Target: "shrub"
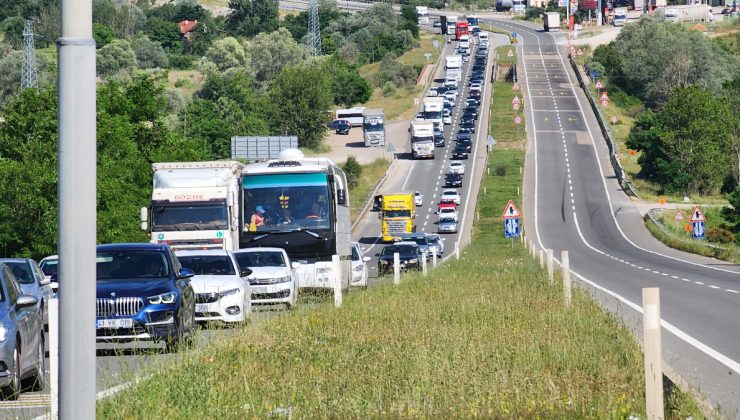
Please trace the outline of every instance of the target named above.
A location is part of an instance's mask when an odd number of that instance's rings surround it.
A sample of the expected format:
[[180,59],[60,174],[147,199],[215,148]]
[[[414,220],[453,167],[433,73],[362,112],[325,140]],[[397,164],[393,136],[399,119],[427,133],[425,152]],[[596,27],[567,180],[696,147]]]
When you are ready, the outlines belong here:
[[342,167],[346,174],[347,178],[348,186],[351,188],[355,188],[357,185],[362,174],[362,167],[359,163],[354,156],[349,156],[346,161]]
[[544,9],[539,7],[530,7],[526,9],[525,15],[525,19],[528,20],[532,20],[538,18],[544,13]]
[[728,230],[719,227],[717,228],[712,228],[707,231],[707,240],[711,242],[726,244],[731,243],[735,240],[733,233]]
[[393,82],[389,81],[386,81],[382,88],[382,93],[384,97],[389,97],[393,96],[396,92],[396,87]]
[[506,166],[502,164],[498,164],[500,165],[496,165],[494,171],[495,175],[500,176],[506,176]]
[[192,69],[194,64],[198,58],[194,56],[191,56],[179,54],[168,54],[167,57],[171,68],[176,69],[183,70]]

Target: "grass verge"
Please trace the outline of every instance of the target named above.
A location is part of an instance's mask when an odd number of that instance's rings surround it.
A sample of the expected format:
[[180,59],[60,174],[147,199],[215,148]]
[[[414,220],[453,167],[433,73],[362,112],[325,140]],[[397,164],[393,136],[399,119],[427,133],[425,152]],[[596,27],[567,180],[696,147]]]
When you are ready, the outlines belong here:
[[362,165],[362,174],[356,186],[350,192],[350,210],[351,220],[355,220],[363,206],[368,199],[370,194],[377,183],[385,174],[391,163],[387,160],[379,158],[369,164]]
[[[642,355],[631,333],[599,308],[588,296],[576,290],[571,309],[564,307],[559,289],[547,285],[546,273],[528,255],[520,243],[504,239],[499,214],[522,180],[517,168],[524,162],[523,150],[495,150],[488,164],[506,166],[505,174],[484,176],[483,183],[488,193],[479,197],[480,220],[475,223],[473,243],[463,251],[460,261],[450,260],[424,278],[417,274],[405,275],[401,286],[385,285],[348,295],[339,311],[329,304],[298,308],[286,315],[247,326],[172,365],[113,398],[98,403],[99,418],[239,418],[281,416],[305,418],[423,417],[624,418],[633,415],[645,417]],[[702,417],[693,399],[679,392],[667,392],[667,418]]]

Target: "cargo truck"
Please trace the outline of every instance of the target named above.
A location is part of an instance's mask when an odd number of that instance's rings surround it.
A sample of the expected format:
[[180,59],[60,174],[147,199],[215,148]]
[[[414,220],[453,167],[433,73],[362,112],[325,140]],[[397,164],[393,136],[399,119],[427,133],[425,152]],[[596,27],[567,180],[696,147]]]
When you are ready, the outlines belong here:
[[463,63],[461,55],[449,55],[445,57],[445,79],[453,79],[460,83],[462,76],[462,63]]
[[469,30],[472,32],[474,29],[479,28],[479,21],[477,16],[475,15],[466,15],[465,18],[468,24]]
[[706,4],[697,4],[695,5],[675,5],[664,9],[664,16],[666,21],[677,22],[687,22],[708,21],[712,20],[712,8]]
[[615,8],[614,11],[613,25],[616,27],[625,25],[627,20],[627,8]]
[[151,243],[168,243],[173,249],[214,248],[231,250],[239,248],[239,221],[240,213],[239,188],[241,173],[244,165],[235,161],[209,161],[205,162],[186,162],[156,163],[152,164],[153,176],[153,189],[151,206],[141,208],[141,230],[149,230]]
[[455,24],[455,40],[460,40],[462,35],[466,35],[469,34],[469,29],[467,21],[460,21]]
[[429,22],[428,6],[416,6],[415,9],[416,9],[418,24],[422,25],[423,24],[428,24]]
[[381,232],[382,240],[386,242],[396,241],[400,241],[404,234],[416,231],[415,220],[415,213],[414,192],[398,192],[396,193],[385,193],[382,195],[381,210],[379,214],[381,221]]
[[423,109],[422,116],[424,121],[432,122],[437,129],[444,130],[443,123],[444,98],[440,97],[425,97],[423,101]]
[[385,146],[385,140],[384,109],[365,109],[363,112],[363,131],[364,145],[367,147]]
[[434,135],[434,125],[432,122],[422,121],[412,121],[409,129],[410,137],[410,143],[412,151],[412,156],[414,159],[423,158],[429,158],[434,159],[435,152]]
[[446,32],[443,32],[449,36],[447,37],[454,37],[455,35],[456,26],[457,20],[457,16],[453,15],[447,15],[446,18]]
[[548,32],[551,31],[560,31],[560,14],[557,12],[546,12],[544,15],[544,31]]

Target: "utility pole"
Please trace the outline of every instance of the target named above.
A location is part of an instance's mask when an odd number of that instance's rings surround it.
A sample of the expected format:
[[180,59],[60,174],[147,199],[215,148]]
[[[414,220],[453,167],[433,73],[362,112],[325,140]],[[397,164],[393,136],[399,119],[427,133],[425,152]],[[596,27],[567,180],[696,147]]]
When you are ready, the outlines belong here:
[[34,37],[32,21],[30,19],[25,21],[24,29],[22,33],[23,37],[24,51],[24,56],[22,66],[21,89],[32,88],[38,88],[38,82],[37,66],[36,62]]
[[319,7],[318,0],[310,0],[309,5],[309,18],[307,40],[308,45],[314,56],[318,56],[322,55],[322,51],[320,31],[319,14]]
[[63,420],[94,419],[96,414],[96,338],[95,323],[96,275],[96,57],[95,42],[92,36],[92,0],[61,0],[61,37],[57,40],[58,86],[58,233],[59,274],[64,290],[60,295],[59,320],[59,418]]

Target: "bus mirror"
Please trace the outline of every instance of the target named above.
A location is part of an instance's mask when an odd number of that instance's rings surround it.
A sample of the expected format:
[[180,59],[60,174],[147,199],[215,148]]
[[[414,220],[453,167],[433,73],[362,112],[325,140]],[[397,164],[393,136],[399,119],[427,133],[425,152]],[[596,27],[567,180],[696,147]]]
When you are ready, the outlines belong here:
[[140,225],[141,230],[143,231],[147,231],[148,225],[149,224],[145,221],[142,221]]
[[341,188],[337,190],[337,203],[340,205],[347,205],[347,201],[346,190]]
[[227,195],[227,199],[226,201],[227,207],[232,207],[234,204],[234,197],[233,192],[231,192]]
[[141,207],[140,212],[140,221],[143,222],[147,222],[148,220],[148,208],[146,207]]

